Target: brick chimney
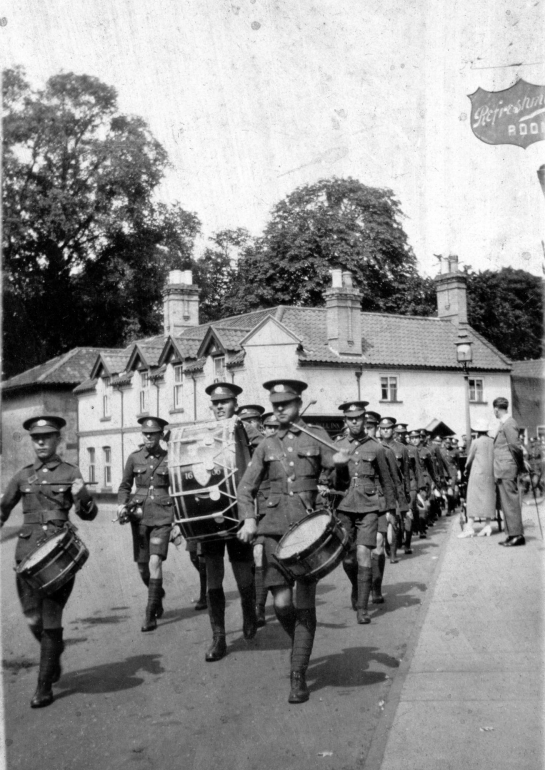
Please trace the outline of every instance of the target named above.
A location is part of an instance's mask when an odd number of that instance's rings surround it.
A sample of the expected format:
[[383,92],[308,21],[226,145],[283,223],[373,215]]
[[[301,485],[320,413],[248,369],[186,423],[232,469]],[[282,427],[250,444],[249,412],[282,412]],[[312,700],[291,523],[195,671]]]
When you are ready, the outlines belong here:
[[325,293],[328,343],[331,348],[341,355],[347,355],[362,356],[361,306],[362,293],[353,286],[352,276],[350,272],[337,269],[330,270],[332,278],[332,286]]
[[438,317],[448,319],[457,324],[467,324],[468,320],[467,313],[467,276],[459,271],[458,256],[451,255],[441,259],[441,273],[435,277],[437,298]]
[[185,329],[199,324],[199,289],[192,282],[192,270],[174,270],[169,272],[168,281],[163,291],[164,331],[165,336],[175,336]]

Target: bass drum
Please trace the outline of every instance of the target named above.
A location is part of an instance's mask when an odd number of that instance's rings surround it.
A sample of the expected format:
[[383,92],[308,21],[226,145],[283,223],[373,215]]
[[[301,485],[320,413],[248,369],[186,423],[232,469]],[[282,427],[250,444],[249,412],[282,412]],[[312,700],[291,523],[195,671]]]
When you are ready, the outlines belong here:
[[168,461],[170,484],[170,494],[175,507],[175,524],[179,525],[183,535],[189,541],[195,540],[204,541],[219,540],[234,537],[239,527],[236,494],[237,487],[250,459],[249,444],[245,429],[236,416],[222,421],[213,421],[185,426],[172,430],[168,447]]

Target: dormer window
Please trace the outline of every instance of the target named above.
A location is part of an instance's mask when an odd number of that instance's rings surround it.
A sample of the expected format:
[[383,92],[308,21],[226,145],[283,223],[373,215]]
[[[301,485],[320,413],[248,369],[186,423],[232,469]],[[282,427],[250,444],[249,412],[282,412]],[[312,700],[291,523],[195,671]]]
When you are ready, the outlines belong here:
[[150,380],[148,371],[140,371],[139,409],[141,415],[149,412],[149,396]]
[[223,381],[225,378],[225,354],[220,356],[216,356],[213,358],[214,374],[214,380],[219,381]]
[[183,405],[183,364],[173,365],[174,377],[173,402],[174,409],[181,409]]

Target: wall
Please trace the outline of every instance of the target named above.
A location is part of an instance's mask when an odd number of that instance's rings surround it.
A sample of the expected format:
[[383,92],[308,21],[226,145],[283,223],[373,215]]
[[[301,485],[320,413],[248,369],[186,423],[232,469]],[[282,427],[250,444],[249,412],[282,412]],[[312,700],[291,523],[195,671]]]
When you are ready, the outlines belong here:
[[513,376],[512,380],[513,402],[513,414],[520,427],[526,428],[528,437],[536,436],[538,426],[545,427],[545,408],[543,400],[544,386],[544,382],[542,378],[537,378]]

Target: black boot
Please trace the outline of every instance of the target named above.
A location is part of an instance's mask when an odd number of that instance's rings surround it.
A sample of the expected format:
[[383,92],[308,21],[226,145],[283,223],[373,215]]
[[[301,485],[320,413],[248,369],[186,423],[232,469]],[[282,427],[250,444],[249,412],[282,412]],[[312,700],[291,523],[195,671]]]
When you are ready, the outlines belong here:
[[160,609],[161,616],[163,611],[162,604],[162,597],[164,594],[162,587],[162,579],[150,579],[148,591],[148,603],[146,609],[144,621],[140,631],[147,632],[155,630],[157,626],[158,609]]
[[300,671],[292,671],[290,674],[290,685],[291,687],[288,699],[288,703],[302,703],[309,700],[309,692],[306,680],[306,672]]
[[194,607],[195,610],[202,610],[207,609],[207,587],[206,564],[203,558],[199,558],[199,563],[198,567],[200,583],[200,595]]
[[374,551],[372,554],[372,600],[373,604],[380,604],[384,603],[384,598],[382,595],[381,589],[385,563],[386,558],[384,554],[377,555]]
[[358,581],[358,568],[357,561],[350,560],[350,561],[343,562],[343,568],[351,584],[351,605],[353,610],[357,611]]
[[264,583],[264,569],[261,567],[255,567],[255,583],[256,605],[256,611],[257,627],[262,627],[266,624],[265,611],[265,607],[268,590]]
[[276,617],[284,630],[293,642],[296,619],[296,612],[293,604],[286,607],[274,607]]
[[368,614],[368,602],[372,584],[372,569],[368,567],[358,567],[358,584],[357,607],[357,624],[369,624],[371,620]]
[[213,639],[212,644],[206,652],[205,659],[208,662],[213,662],[222,659],[226,654],[227,650],[225,628],[225,597],[223,588],[217,589],[208,589],[208,609],[213,635]]
[[53,701],[52,684],[56,675],[60,676],[60,656],[62,652],[62,629],[44,629],[41,641],[41,648],[40,663],[37,689],[31,701],[31,708],[41,708],[50,705]]
[[255,588],[253,583],[239,590],[241,598],[241,603],[243,618],[243,633],[244,639],[249,640],[253,639],[257,632],[257,620],[255,602]]

